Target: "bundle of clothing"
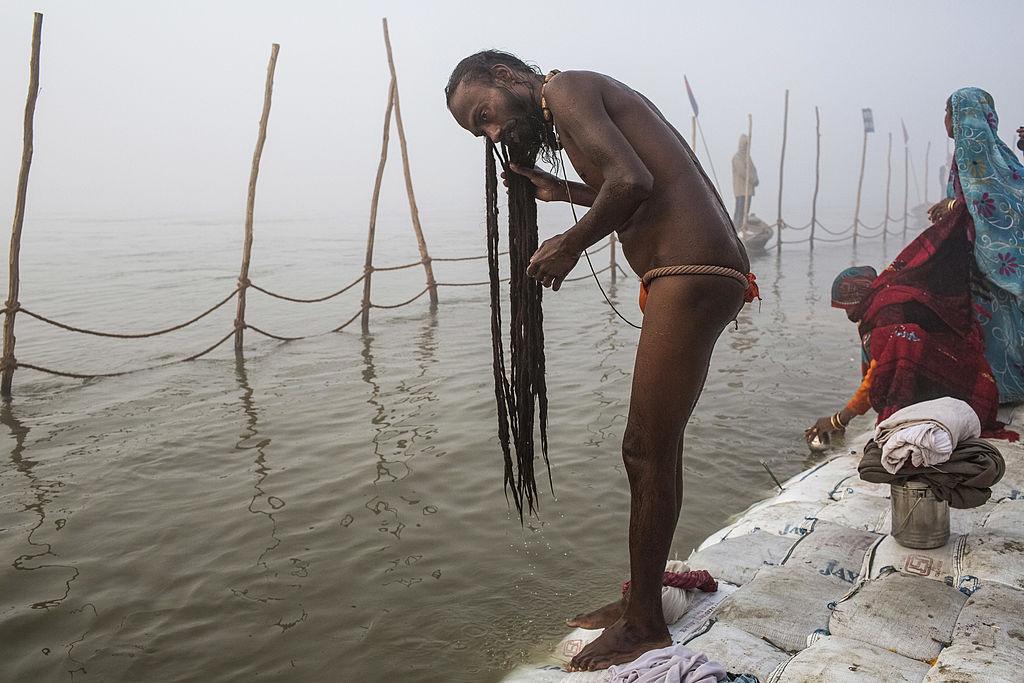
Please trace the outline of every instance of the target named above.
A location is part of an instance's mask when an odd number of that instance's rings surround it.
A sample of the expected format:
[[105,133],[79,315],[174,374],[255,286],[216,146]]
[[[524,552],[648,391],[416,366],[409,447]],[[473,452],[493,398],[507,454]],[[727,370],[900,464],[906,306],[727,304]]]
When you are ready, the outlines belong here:
[[608,680],[613,683],[757,683],[757,678],[749,674],[728,673],[719,663],[709,660],[705,654],[680,645],[674,645],[669,647],[649,651],[634,661],[627,664],[612,666],[607,670]]
[[981,432],[980,420],[972,408],[962,401],[948,397],[911,405],[896,412],[876,427],[874,438],[867,443],[858,469],[861,479],[870,482],[902,485],[911,480],[927,484],[937,499],[948,502],[951,508],[962,509],[978,507],[988,501],[992,494],[991,487],[1001,479],[1005,472],[1005,462],[998,449],[978,437]]

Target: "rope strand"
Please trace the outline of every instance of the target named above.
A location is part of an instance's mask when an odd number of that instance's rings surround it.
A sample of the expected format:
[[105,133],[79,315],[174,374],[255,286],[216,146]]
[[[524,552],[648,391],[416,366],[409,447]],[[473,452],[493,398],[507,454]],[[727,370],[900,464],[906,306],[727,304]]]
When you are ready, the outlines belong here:
[[77,327],[51,319],[24,308],[19,307],[19,311],[44,323],[73,332],[95,336],[123,339],[133,339],[154,337],[170,333],[184,328],[208,316],[223,306],[239,293],[238,287],[225,298],[210,308],[189,320],[179,324],[153,332],[145,333],[117,333],[100,331]]

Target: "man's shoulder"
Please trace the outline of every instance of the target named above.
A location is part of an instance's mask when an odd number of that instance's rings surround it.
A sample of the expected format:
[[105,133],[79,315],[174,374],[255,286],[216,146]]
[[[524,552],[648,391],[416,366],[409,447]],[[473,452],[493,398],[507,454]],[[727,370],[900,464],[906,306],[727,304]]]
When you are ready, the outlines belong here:
[[555,77],[551,79],[545,87],[545,97],[556,102],[562,98],[569,97],[577,97],[581,94],[589,92],[598,93],[614,81],[607,76],[597,72],[581,70],[560,71]]

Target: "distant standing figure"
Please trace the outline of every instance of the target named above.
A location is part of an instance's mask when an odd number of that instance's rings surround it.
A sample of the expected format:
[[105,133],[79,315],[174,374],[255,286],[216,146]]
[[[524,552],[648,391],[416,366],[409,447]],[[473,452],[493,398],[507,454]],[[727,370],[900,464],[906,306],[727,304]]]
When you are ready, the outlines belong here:
[[738,149],[732,160],[733,185],[736,202],[733,221],[737,228],[741,228],[750,203],[755,192],[755,188],[759,183],[758,175],[749,153],[749,137],[744,134],[740,136]]

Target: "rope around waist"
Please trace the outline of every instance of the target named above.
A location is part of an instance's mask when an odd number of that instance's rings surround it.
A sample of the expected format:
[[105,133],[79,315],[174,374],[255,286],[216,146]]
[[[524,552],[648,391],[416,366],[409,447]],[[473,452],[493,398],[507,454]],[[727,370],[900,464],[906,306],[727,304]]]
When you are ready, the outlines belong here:
[[736,280],[746,288],[749,284],[749,279],[747,275],[735,269],[722,266],[708,265],[677,265],[675,266],[668,266],[651,269],[644,274],[642,281],[645,287],[649,287],[651,281],[662,276],[709,274],[732,278]]

